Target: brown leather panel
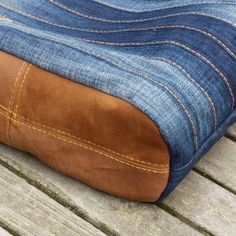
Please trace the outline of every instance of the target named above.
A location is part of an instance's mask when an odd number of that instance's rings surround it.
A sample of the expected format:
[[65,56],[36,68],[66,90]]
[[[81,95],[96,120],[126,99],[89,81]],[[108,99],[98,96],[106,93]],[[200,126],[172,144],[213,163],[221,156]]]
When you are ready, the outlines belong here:
[[[24,84],[24,89],[21,94],[21,101],[19,105],[18,113],[28,119],[46,124],[57,129],[61,129],[65,132],[105,147],[116,152],[121,152],[125,155],[149,162],[159,164],[163,164],[167,157],[167,148],[159,134],[157,135],[158,130],[150,120],[142,113],[128,103],[124,101],[80,84],[76,84],[68,80],[61,78],[54,74],[41,70],[33,65]],[[157,154],[160,157],[156,158]]]
[[[45,133],[17,123],[12,130],[12,135],[17,146],[23,150],[31,150],[32,155],[33,154],[50,166],[63,173],[77,178],[81,181],[97,189],[107,192],[116,196],[124,197],[130,199],[145,201],[155,201],[158,193],[162,192],[166,184],[166,180],[168,177],[168,173],[154,173],[138,169],[118,162],[103,155],[99,155],[90,150],[71,143],[67,143],[63,139],[59,139],[54,136],[50,136]],[[24,139],[24,143],[22,143],[22,139]]]
[[[9,55],[5,53],[1,53],[0,62],[0,107],[9,109],[10,110],[12,109],[16,91],[19,84],[19,81],[23,72],[26,63],[21,60],[17,60],[13,57],[9,57]],[[0,139],[6,139],[6,143],[10,145],[8,130],[9,132],[9,124],[10,120],[7,120],[2,117],[0,119]]]
[[[5,143],[8,144],[6,141],[6,137],[5,139],[6,135],[5,136],[6,128],[6,121],[5,117],[4,117],[0,115],[0,141],[3,141],[3,139]],[[0,110],[1,112],[1,108],[0,106]]]
[[10,55],[2,52],[0,54],[0,77],[1,75],[0,84],[1,91],[0,96],[0,102],[2,106],[8,107],[10,102],[8,101],[13,100],[12,93],[13,92],[15,92],[14,85],[19,79],[23,69],[24,69],[25,63],[24,61],[14,58],[16,57],[8,56]]
[[[9,125],[10,142],[7,136],[0,136],[1,141],[23,150],[30,152],[52,167],[68,175],[72,176],[93,187],[112,194],[130,199],[146,201],[156,201],[167,184],[169,173],[169,159],[168,148],[154,123],[143,113],[127,102],[94,89],[68,80],[29,64],[25,63],[17,82],[11,108],[9,103],[16,79],[24,61],[0,51],[0,62],[3,57],[5,62],[0,64],[0,69],[4,75],[0,79],[0,84],[7,85],[9,92],[5,92],[3,87],[0,87],[0,95],[5,103],[0,102],[0,122],[4,116]],[[9,74],[5,71],[16,65],[15,73]]]

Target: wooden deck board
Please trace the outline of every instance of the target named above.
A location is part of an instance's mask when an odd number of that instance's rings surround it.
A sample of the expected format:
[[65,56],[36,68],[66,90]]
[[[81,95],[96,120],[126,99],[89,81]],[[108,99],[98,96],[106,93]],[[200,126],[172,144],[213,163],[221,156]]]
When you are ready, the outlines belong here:
[[103,233],[70,211],[53,200],[33,186],[29,184],[23,179],[19,177],[4,167],[0,165],[0,222],[20,235],[62,235],[104,235]]
[[35,158],[27,154],[10,149],[3,145],[0,145],[0,152],[4,153],[5,157],[0,155],[0,159],[33,181],[35,185],[39,185],[44,186],[47,190],[55,195],[59,200],[64,202],[84,216],[88,220],[99,228],[101,228],[110,234],[119,235],[151,235],[182,235],[184,231],[188,235],[201,235],[199,233],[173,216],[169,214],[153,204],[147,204],[134,202],[113,197],[95,190],[69,177],[64,176],[52,170],[44,165]]
[[0,163],[6,166],[18,175],[22,175],[26,179],[33,185],[43,191],[66,207],[70,207],[75,214],[80,215],[89,222],[109,235],[184,235],[199,235],[201,231],[203,234],[224,235],[236,235],[236,200],[234,192],[236,187],[235,178],[235,149],[236,143],[233,141],[236,136],[236,126],[234,125],[229,129],[228,134],[233,139],[222,138],[196,166],[196,172],[193,170],[168,198],[164,202],[162,209],[152,204],[138,203],[113,197],[92,189],[85,185],[69,177],[64,176],[49,168],[30,155],[22,152],[17,151],[0,144]]
[[236,191],[236,173],[235,175],[236,167],[236,142],[231,141],[231,140],[226,138],[222,138],[208,153],[204,158],[200,160],[198,164],[196,165],[196,169],[199,170],[204,173],[207,173],[207,175],[214,179],[223,186],[235,193]]
[[232,139],[233,137],[235,141],[236,139],[236,121],[228,130],[228,135],[232,137]]
[[4,229],[0,227],[0,235],[3,236],[11,236],[11,234],[9,232]]
[[182,182],[175,190],[164,202],[166,204],[185,217],[206,229],[212,233],[216,235],[225,236],[231,235],[235,235],[236,231],[236,200],[235,195],[231,193],[212,182],[200,175],[192,171]]

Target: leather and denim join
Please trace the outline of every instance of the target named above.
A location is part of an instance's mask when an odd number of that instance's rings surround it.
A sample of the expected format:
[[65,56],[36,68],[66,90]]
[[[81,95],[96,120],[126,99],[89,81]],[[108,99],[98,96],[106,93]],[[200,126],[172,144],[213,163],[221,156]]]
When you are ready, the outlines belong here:
[[224,135],[229,125],[236,121],[235,99],[236,95],[236,0],[174,0],[170,1],[118,0],[0,0],[0,141],[14,147],[31,153],[50,166],[95,188],[114,195],[136,200],[152,202],[160,202],[173,190],[188,173],[199,159]]

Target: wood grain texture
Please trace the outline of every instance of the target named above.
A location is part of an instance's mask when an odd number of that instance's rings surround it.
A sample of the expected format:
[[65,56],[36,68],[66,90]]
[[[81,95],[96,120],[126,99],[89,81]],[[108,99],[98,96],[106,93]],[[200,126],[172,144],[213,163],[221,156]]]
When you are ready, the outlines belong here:
[[[71,178],[62,175],[52,170],[41,163],[33,157],[27,154],[8,148],[4,145],[0,145],[0,152],[5,156],[0,156],[0,160],[12,167],[27,178],[32,181],[34,185],[43,187],[49,194],[53,194],[59,201],[63,201],[66,205],[71,207],[97,227],[102,228],[104,232],[109,232],[110,234],[131,235],[153,235],[153,233],[164,235],[182,235],[184,231],[189,235],[197,235],[199,233],[169,214],[154,205],[134,202],[115,198],[92,189]],[[188,219],[196,225],[200,226],[216,235],[231,235],[236,233],[234,214],[235,216],[236,202],[235,195],[222,188],[218,185],[196,173],[192,172],[189,175],[171,195],[166,199],[165,204],[172,210],[178,214]],[[223,185],[235,191],[235,142],[226,138],[222,138],[197,165],[197,169],[206,174]],[[231,137],[235,130],[233,125],[230,130]]]
[[227,134],[233,138],[235,141],[236,139],[236,121],[228,130]]
[[234,142],[227,138],[222,138],[207,154],[205,157],[200,160],[196,166],[196,169],[199,170],[204,173],[207,173],[208,176],[214,179],[221,184],[235,193],[236,191],[236,173],[235,175],[236,167],[236,142]]
[[175,190],[175,191],[163,202],[185,217],[203,227],[215,235],[225,236],[232,235],[236,235],[236,196],[230,192],[222,188],[218,185],[212,182],[200,175],[192,171],[181,183]]
[[64,176],[49,168],[44,165],[35,158],[24,153],[8,148],[4,145],[0,145],[0,153],[5,154],[0,156],[0,160],[24,175],[33,182],[33,184],[42,186],[47,190],[49,194],[52,193],[60,201],[62,201],[87,219],[97,227],[102,229],[112,235],[143,235],[147,236],[160,235],[183,235],[183,231],[187,235],[199,235],[201,234],[192,228],[153,204],[138,203],[113,197],[92,189],[69,177]]
[[11,234],[4,229],[0,227],[0,235],[3,236],[11,236]]
[[4,225],[21,235],[86,235],[104,235],[104,234],[84,220],[77,216],[67,209],[28,183],[23,179],[19,177],[4,167],[0,165],[0,221]]

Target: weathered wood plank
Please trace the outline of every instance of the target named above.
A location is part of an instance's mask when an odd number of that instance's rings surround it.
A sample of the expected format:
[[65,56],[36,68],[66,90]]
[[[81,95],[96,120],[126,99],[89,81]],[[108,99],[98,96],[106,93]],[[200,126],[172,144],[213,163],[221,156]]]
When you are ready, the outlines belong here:
[[151,235],[183,235],[183,231],[187,235],[199,235],[199,233],[192,228],[166,212],[154,205],[134,202],[116,198],[92,189],[71,178],[62,175],[45,166],[35,158],[24,153],[10,149],[3,145],[0,145],[0,152],[4,154],[5,156],[0,155],[0,160],[6,163],[25,176],[32,181],[34,185],[43,186],[48,192],[48,194],[52,193],[61,202],[70,206],[73,210],[82,215],[88,220],[99,228],[102,227],[105,232],[116,235]]
[[232,138],[236,140],[236,121],[228,130],[227,134],[232,137]]
[[236,193],[236,173],[235,175],[236,167],[236,142],[231,141],[231,140],[226,138],[222,138],[207,154],[196,166],[196,169],[208,175],[219,183],[223,185],[228,189],[232,190],[232,192]]
[[169,196],[164,202],[166,204],[180,214],[186,217],[190,220],[200,225],[209,231],[216,235],[221,235],[219,236],[227,235],[236,235],[236,199],[235,195],[200,175],[192,171],[183,181],[176,189],[174,193]]
[[11,236],[11,234],[4,229],[0,227],[0,235],[3,236]]
[[90,224],[74,214],[70,211],[28,183],[23,179],[19,177],[4,167],[0,165],[0,222],[20,235],[97,235],[104,235],[103,233]]

